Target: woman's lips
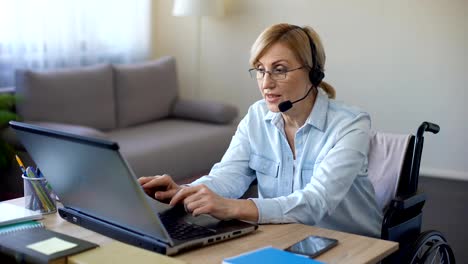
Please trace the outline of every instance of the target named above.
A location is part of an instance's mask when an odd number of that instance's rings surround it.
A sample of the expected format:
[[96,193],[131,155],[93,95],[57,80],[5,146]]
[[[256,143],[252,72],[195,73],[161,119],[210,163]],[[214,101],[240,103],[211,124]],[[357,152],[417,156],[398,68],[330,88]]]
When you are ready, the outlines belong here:
[[281,97],[280,95],[272,94],[265,94],[265,100],[269,103],[277,103],[279,102]]

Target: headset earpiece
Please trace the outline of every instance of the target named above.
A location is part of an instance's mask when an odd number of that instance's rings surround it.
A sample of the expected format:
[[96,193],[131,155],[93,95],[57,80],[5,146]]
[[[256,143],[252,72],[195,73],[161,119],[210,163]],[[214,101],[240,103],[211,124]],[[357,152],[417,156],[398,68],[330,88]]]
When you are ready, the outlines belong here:
[[292,26],[295,28],[302,30],[306,35],[309,41],[310,46],[311,50],[312,63],[312,67],[309,72],[309,79],[311,83],[314,87],[318,87],[318,86],[321,82],[325,76],[324,72],[321,70],[317,62],[317,52],[316,47],[312,39],[309,35],[306,30],[305,31],[302,27],[296,26]]
[[322,71],[315,69],[311,69],[309,72],[309,78],[313,86],[316,87],[320,84],[324,77],[324,73]]

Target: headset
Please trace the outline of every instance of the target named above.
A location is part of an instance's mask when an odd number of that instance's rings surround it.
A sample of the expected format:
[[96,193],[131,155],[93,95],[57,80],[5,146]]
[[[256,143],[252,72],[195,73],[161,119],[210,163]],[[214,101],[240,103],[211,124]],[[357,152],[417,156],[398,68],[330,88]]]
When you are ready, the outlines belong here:
[[301,98],[292,102],[290,100],[284,101],[278,104],[278,108],[281,112],[285,112],[292,108],[294,104],[303,100],[304,100],[313,89],[315,87],[317,88],[325,76],[324,73],[320,68],[317,62],[317,52],[316,47],[312,39],[309,35],[306,30],[301,27],[294,25],[291,26],[294,27],[288,31],[298,29],[304,32],[308,38],[311,50],[312,66],[308,74],[312,87],[310,87],[307,93]]
[[312,62],[312,66],[309,72],[309,79],[314,87],[318,87],[318,86],[321,82],[325,76],[324,72],[321,70],[317,62],[317,50],[315,45],[312,39],[309,35],[307,31],[301,27],[294,25],[292,25],[293,29],[290,30],[293,30],[298,29],[304,32],[307,37],[308,38],[311,51]]

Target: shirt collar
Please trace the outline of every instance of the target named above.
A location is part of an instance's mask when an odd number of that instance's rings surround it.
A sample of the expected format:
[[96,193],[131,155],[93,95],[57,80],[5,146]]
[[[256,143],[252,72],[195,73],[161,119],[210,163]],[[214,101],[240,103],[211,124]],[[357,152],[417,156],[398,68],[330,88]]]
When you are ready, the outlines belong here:
[[313,108],[309,116],[306,121],[306,124],[309,124],[321,131],[324,131],[325,129],[326,122],[329,103],[329,100],[328,95],[323,92],[319,89]]
[[277,113],[273,113],[275,112],[268,111],[266,115],[264,116],[264,120],[267,121],[272,120],[276,118],[278,116],[279,112]]
[[264,118],[265,121],[269,121],[274,125],[279,128],[282,126],[280,125],[283,121],[280,112],[275,113],[275,112],[268,111]]
[[[324,132],[326,120],[329,102],[329,99],[327,95],[319,89],[313,108],[310,114],[305,123],[313,126],[319,130]],[[264,117],[264,121],[271,121],[271,123],[275,125],[282,121],[282,118],[280,112],[275,113],[275,112],[268,111],[268,112]]]

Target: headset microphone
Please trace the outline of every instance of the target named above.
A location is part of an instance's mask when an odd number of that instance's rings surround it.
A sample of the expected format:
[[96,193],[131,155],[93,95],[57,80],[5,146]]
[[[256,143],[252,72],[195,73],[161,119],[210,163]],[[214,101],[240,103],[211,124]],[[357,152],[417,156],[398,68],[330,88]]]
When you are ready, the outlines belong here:
[[314,86],[311,86],[305,96],[293,102],[290,101],[290,100],[282,102],[278,105],[278,109],[282,112],[285,112],[292,108],[293,104],[294,104],[300,101],[305,99],[309,94],[312,91],[313,87]]

